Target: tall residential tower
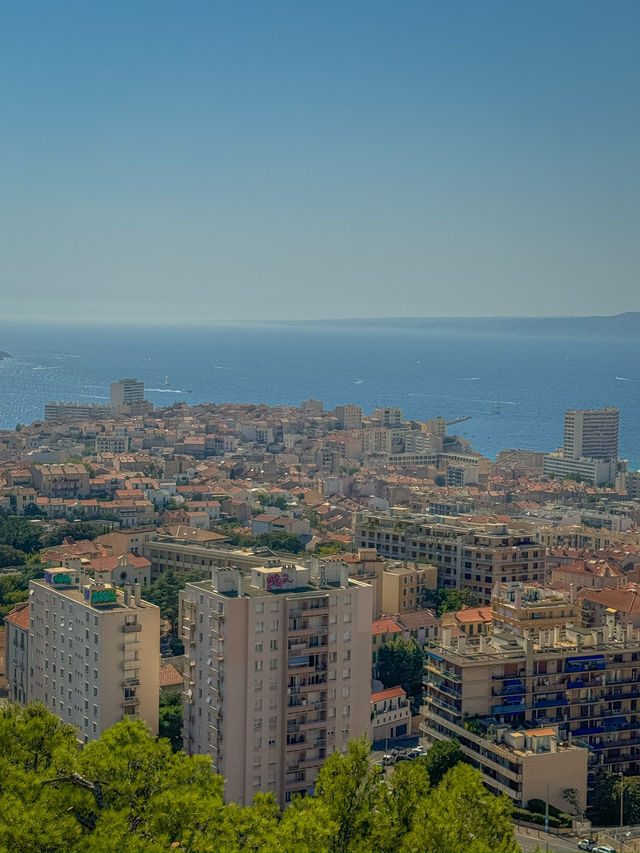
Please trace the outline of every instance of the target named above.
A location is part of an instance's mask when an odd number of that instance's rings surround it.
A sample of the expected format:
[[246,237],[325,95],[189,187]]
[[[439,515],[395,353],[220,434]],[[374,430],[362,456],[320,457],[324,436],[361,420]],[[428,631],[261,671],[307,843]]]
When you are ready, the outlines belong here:
[[214,569],[211,580],[189,584],[181,594],[181,626],[187,658],[183,734],[185,752],[211,755],[216,771],[224,776],[226,800],[247,805],[260,790],[272,792],[283,807],[295,793],[312,792],[319,769],[332,751],[346,752],[349,739],[370,732],[370,699],[372,586],[349,578],[346,567],[322,562],[313,578],[311,569],[295,565],[271,565],[247,569]]

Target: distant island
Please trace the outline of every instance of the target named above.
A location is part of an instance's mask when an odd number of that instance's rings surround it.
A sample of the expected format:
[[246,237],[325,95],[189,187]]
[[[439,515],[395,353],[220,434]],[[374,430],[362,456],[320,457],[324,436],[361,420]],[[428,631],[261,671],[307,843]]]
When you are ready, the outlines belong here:
[[13,357],[9,353],[4,351],[0,351],[0,359],[10,358]]
[[476,318],[454,317],[412,317],[345,319],[329,319],[321,321],[297,321],[294,325],[301,326],[305,325],[366,328],[377,329],[403,329],[441,334],[533,337],[603,339],[640,339],[640,312],[627,312],[615,315],[576,317],[486,317]]

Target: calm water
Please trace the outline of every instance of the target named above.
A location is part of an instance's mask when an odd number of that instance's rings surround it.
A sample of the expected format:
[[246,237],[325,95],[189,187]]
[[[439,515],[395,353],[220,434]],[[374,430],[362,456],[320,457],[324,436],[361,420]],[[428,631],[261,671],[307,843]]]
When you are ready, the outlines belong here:
[[191,403],[235,401],[274,404],[296,404],[312,396],[323,400],[327,408],[351,401],[369,411],[378,405],[399,404],[407,417],[423,420],[442,415],[449,419],[470,414],[473,418],[451,429],[472,441],[474,448],[491,457],[505,447],[550,450],[562,443],[563,415],[565,408],[597,408],[613,404],[621,410],[621,452],[634,469],[640,467],[640,342],[442,335],[431,332],[340,327],[311,329],[293,326],[136,329],[132,328],[22,327],[0,323],[0,347],[14,356],[0,362],[0,428],[44,418],[44,403],[50,400],[108,401],[110,381],[133,375],[145,382],[148,397],[159,407],[181,399]]

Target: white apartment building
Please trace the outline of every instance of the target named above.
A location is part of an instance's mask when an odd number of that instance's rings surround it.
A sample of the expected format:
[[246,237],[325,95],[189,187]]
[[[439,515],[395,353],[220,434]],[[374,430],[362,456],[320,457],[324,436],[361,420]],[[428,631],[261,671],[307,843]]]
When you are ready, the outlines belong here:
[[353,404],[347,404],[347,405],[335,407],[334,412],[339,421],[339,428],[344,430],[359,429],[362,427],[362,408]]
[[140,585],[119,589],[110,584],[98,584],[87,579],[78,571],[67,568],[46,570],[44,579],[30,581],[30,619],[28,645],[29,682],[28,695],[30,701],[40,701],[63,721],[76,727],[83,742],[98,739],[101,732],[127,715],[143,719],[155,735],[158,729],[160,609],[140,598]]
[[348,567],[322,562],[313,578],[311,569],[289,564],[213,571],[211,580],[188,584],[180,596],[181,629],[187,658],[183,732],[185,752],[211,755],[216,771],[225,776],[225,800],[248,806],[259,791],[273,792],[281,807],[290,801],[293,794],[311,792],[321,765],[334,750],[346,752],[349,739],[370,732],[370,669],[373,589],[369,584],[348,578]]
[[139,381],[135,378],[125,378],[110,384],[110,404],[112,411],[117,412],[125,405],[140,403],[144,402],[144,383]]
[[618,456],[619,421],[619,410],[613,406],[597,410],[567,410],[565,413],[563,454],[565,458],[578,459],[583,458],[605,460],[617,460]]
[[60,419],[88,419],[109,418],[111,411],[109,404],[77,402],[61,402],[51,401],[45,404],[45,421]]
[[96,436],[95,443],[96,454],[105,453],[120,454],[129,452],[129,437],[126,435],[120,435],[108,434],[106,435],[100,435]]
[[614,482],[622,464],[618,462],[619,411],[614,406],[598,410],[567,410],[565,414],[563,452],[552,453],[544,458],[544,473],[562,477],[577,475],[598,485],[603,485]]

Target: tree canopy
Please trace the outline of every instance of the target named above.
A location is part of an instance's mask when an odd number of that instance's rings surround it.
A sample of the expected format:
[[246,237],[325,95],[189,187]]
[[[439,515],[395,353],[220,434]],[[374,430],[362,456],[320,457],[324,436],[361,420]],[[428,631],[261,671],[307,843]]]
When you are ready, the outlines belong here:
[[378,677],[386,688],[400,685],[414,702],[418,704],[421,696],[424,668],[424,654],[420,646],[414,638],[405,639],[402,637],[398,637],[379,649],[376,666]]
[[509,853],[518,849],[514,841],[510,800],[487,793],[479,772],[461,763],[446,772],[438,785],[431,784],[424,762],[401,762],[388,779],[371,763],[368,741],[361,739],[350,742],[347,754],[333,753],[321,769],[313,796],[297,798],[282,812],[271,794],[258,793],[250,807],[224,803],[222,778],[212,772],[210,757],[173,752],[168,740],[151,736],[142,722],[125,720],[105,731],[99,739],[80,749],[74,729],[61,722],[41,705],[7,706],[0,710],[0,850],[57,853],[161,853],[176,849],[189,853],[222,851],[292,853],[347,853],[371,850],[438,851],[491,851]]

